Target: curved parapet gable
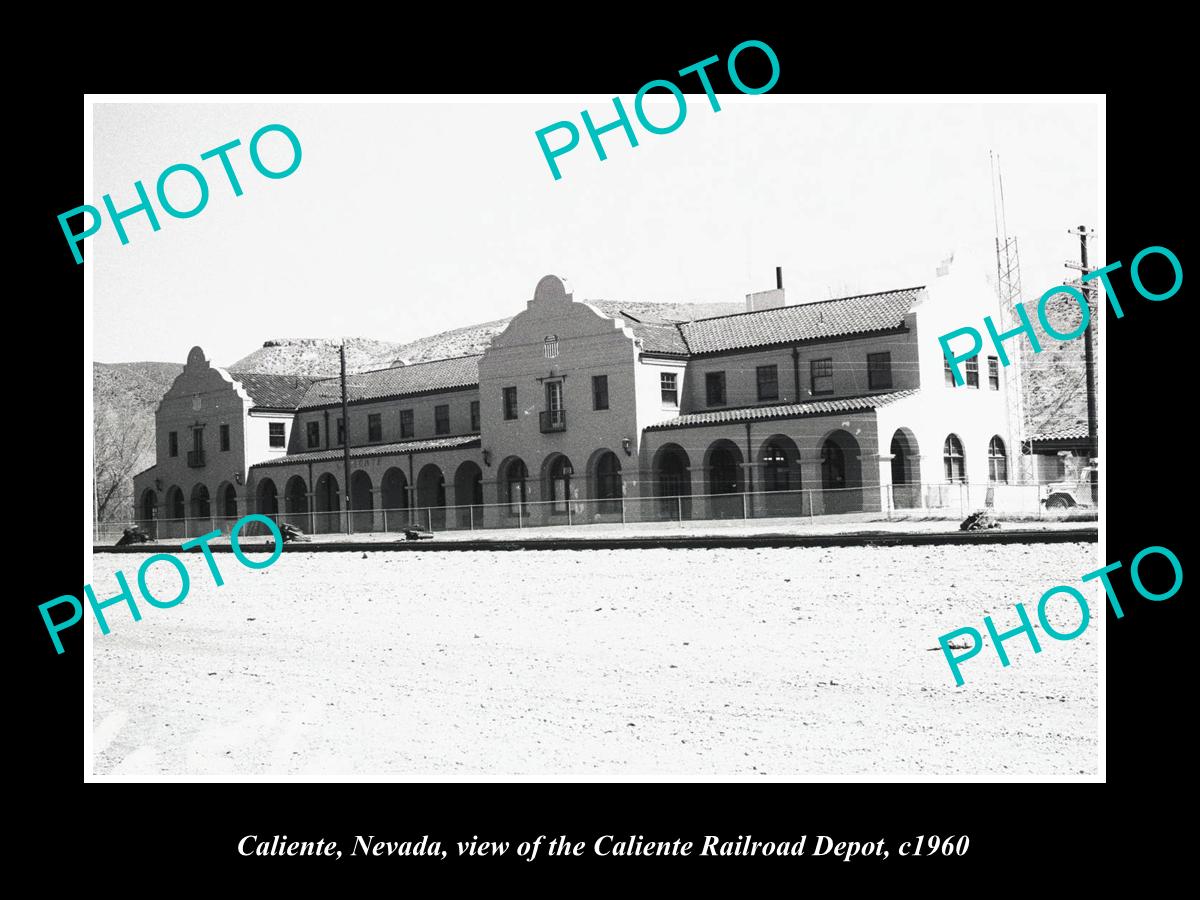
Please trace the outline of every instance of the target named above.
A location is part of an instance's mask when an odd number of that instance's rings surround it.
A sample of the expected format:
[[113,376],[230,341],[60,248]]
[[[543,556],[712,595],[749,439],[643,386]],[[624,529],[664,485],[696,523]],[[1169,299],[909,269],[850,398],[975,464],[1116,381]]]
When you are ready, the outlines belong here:
[[553,338],[567,339],[620,332],[633,343],[635,336],[622,319],[612,317],[586,302],[574,300],[569,283],[564,277],[550,274],[540,278],[535,288],[533,298],[527,302],[526,309],[514,317],[502,331],[494,337],[484,357],[491,351],[536,343],[543,343]]
[[242,384],[234,379],[227,371],[210,363],[201,347],[195,346],[189,351],[184,368],[164,395],[159,405],[168,400],[216,391],[231,389],[247,404],[252,405],[253,400]]

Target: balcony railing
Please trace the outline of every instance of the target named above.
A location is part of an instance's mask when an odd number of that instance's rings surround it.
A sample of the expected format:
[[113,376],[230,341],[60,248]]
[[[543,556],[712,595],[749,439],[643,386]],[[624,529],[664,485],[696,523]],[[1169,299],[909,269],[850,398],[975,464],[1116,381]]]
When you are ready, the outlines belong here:
[[545,410],[539,413],[540,429],[542,433],[562,432],[566,430],[566,423],[565,410]]
[[205,450],[192,450],[187,452],[187,465],[191,468],[199,468],[205,466]]

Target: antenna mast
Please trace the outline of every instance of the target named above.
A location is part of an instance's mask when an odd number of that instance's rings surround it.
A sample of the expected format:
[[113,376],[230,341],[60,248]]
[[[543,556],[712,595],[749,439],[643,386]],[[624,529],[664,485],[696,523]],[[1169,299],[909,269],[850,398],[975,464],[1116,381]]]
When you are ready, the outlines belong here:
[[[997,285],[1000,319],[1008,331],[1019,323],[1014,306],[1020,302],[1022,291],[1017,237],[1008,235],[1003,179],[999,156],[989,151],[995,234]],[[1030,461],[1019,449],[1027,438],[1028,425],[1023,395],[1024,344],[1020,343],[1018,352],[1013,359],[1011,376],[1007,378],[1010,447],[1018,447],[1018,453],[1010,454],[1017,476],[1017,483],[1025,483],[1028,479]]]

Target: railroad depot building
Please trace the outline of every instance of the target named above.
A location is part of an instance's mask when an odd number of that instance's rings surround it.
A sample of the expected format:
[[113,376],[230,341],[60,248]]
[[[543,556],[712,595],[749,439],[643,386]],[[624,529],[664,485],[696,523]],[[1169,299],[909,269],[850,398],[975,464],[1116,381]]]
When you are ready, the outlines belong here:
[[230,373],[209,363],[198,346],[156,410],[157,464],[135,476],[135,517],[164,536],[199,533],[252,511],[290,521],[309,532],[345,529],[343,441],[349,441],[351,526],[355,531],[399,530],[414,523],[434,530],[567,523],[826,514],[944,506],[1004,508],[1019,496],[1009,484],[1010,448],[1006,371],[987,350],[966,365],[966,384],[955,387],[936,336],[996,312],[996,296],[987,282],[953,269],[927,286],[786,306],[782,288],[748,296],[748,312],[678,323],[608,314],[573,297],[564,279],[549,274],[538,282],[532,299],[482,353],[348,375],[348,422],[343,422],[340,378]]

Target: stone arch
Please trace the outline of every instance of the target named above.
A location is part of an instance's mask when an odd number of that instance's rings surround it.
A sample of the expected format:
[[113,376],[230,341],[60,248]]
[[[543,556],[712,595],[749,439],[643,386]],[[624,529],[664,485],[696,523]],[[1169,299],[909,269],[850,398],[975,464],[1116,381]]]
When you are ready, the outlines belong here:
[[255,510],[259,513],[274,519],[279,513],[279,500],[277,487],[271,478],[262,478],[256,486],[256,499]]
[[913,432],[905,427],[900,427],[893,434],[889,448],[891,458],[892,503],[895,508],[914,508],[920,506],[921,486],[919,445]]
[[500,483],[500,502],[506,505],[511,515],[528,512],[528,468],[523,460],[515,455],[505,459],[499,467]]
[[209,491],[204,483],[196,483],[192,489],[190,497],[190,509],[189,514],[191,518],[209,518],[212,514],[212,506]]
[[168,519],[181,520],[187,515],[184,495],[182,489],[176,485],[172,485],[168,490],[166,494],[166,510]]
[[863,489],[860,445],[855,437],[843,429],[838,429],[825,436],[820,445],[820,454],[824,511],[828,513],[859,511],[863,509]]
[[227,481],[218,486],[216,497],[216,508],[213,512],[219,517],[236,519],[238,515],[237,489],[232,483]]
[[549,502],[549,511],[554,514],[567,514],[573,491],[574,468],[569,458],[564,453],[556,452],[545,457],[542,467],[542,498]]
[[138,503],[138,511],[139,523],[144,527],[148,529],[157,517],[157,508],[158,500],[156,491],[152,488],[148,488],[143,491]]
[[409,506],[408,480],[404,472],[398,466],[387,469],[381,481],[381,501],[386,529],[390,531],[403,530],[409,522],[407,514]]
[[284,499],[285,521],[304,531],[314,531],[315,527],[310,511],[307,483],[303,477],[297,474],[290,477],[285,485]]
[[598,501],[596,512],[601,515],[620,513],[624,494],[624,487],[622,479],[622,469],[620,459],[615,452],[607,448],[602,448],[595,451],[590,457],[587,468],[587,479],[591,498]]
[[319,477],[314,488],[314,531],[322,533],[338,533],[341,529],[339,512],[341,505],[339,482],[332,473],[326,472]]
[[418,523],[432,530],[441,530],[445,524],[445,510],[446,498],[445,479],[441,468],[433,463],[428,463],[419,472],[416,481],[417,507],[422,508],[418,518]]
[[662,498],[659,504],[659,515],[663,518],[673,519],[679,517],[688,520],[691,516],[691,497],[692,491],[690,470],[691,464],[688,454],[681,446],[675,443],[667,443],[657,450],[652,461],[653,488],[656,497]]
[[481,467],[470,459],[460,464],[454,474],[454,499],[456,508],[456,521],[460,527],[472,527],[482,520],[480,507],[483,503],[483,477]]
[[757,486],[761,493],[754,497],[754,514],[767,516],[806,515],[810,510],[805,506],[800,462],[801,458],[800,450],[794,440],[786,435],[778,433],[768,437],[761,443],[756,458],[759,475]]
[[374,524],[374,505],[372,491],[373,484],[368,473],[362,470],[357,470],[351,474],[350,485],[350,495],[352,515],[352,530],[356,532],[368,532],[373,530]]

